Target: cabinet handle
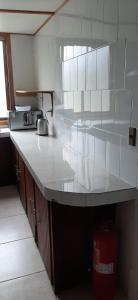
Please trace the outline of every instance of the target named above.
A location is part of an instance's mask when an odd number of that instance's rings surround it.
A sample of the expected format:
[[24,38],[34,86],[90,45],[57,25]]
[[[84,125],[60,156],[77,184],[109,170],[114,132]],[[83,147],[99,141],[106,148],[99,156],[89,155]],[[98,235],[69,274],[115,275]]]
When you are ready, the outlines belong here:
[[19,174],[20,175],[22,172],[22,170],[21,170],[17,168],[16,167],[16,172],[17,178]]
[[20,173],[20,171],[17,167],[16,169],[16,174],[18,182],[20,179],[20,175],[19,177]]
[[36,227],[36,209],[34,207],[33,211],[34,223]]
[[34,207],[33,210],[33,215],[36,216],[36,211]]
[[30,199],[29,198],[31,210],[31,213],[35,218],[36,214],[36,210],[33,204],[33,201]]
[[41,220],[39,211],[38,210],[37,217],[37,222],[40,223],[41,223]]
[[31,198],[28,199],[30,203],[31,215],[33,213],[32,206],[32,202]]
[[17,168],[17,173],[20,174],[23,172],[22,170],[18,169]]

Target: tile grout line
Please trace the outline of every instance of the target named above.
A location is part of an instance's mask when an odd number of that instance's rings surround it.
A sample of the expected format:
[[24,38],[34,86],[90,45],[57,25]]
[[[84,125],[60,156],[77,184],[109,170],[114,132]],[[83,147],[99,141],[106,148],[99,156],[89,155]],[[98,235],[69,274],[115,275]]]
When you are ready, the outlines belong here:
[[[2,244],[0,241],[0,246],[3,245],[16,242],[28,239],[33,239],[34,240],[33,236],[29,236],[25,238],[19,238],[19,239],[6,242],[2,242]],[[36,245],[36,247],[37,247],[37,246]]]
[[[43,273],[47,275],[47,272],[44,266],[40,271],[35,271],[31,273],[19,276],[6,280],[0,281],[0,285],[5,283],[6,285],[6,283],[11,282],[17,280],[21,280],[23,278],[30,278],[36,275],[37,274],[39,274]],[[36,246],[35,240],[33,236],[32,234],[32,236],[24,238],[11,241],[2,243],[0,243],[0,246],[11,243],[14,243],[29,239],[32,239],[34,241],[36,249],[38,249],[37,244]],[[7,219],[14,217],[21,216],[26,216],[27,218],[25,211],[24,213],[16,214],[11,216],[1,217],[0,220]],[[53,291],[52,284],[51,287],[54,294],[54,289]],[[60,300],[56,297],[55,295],[55,299]],[[30,224],[29,227],[31,230]]]
[[22,276],[18,276],[7,280],[0,281],[0,285],[1,284],[15,280],[17,280],[21,278],[29,277],[35,274],[38,274],[44,272],[46,273],[46,270],[45,269],[35,272],[27,274]]
[[[27,277],[30,277],[34,275],[34,274],[38,274],[44,272],[46,273],[45,266],[42,270],[34,272],[20,276],[15,277],[7,280],[0,281],[0,284],[6,283],[12,281]],[[2,243],[0,243],[0,246],[8,244],[15,243],[22,241],[31,239],[35,242],[33,235],[31,236],[29,236],[25,238],[20,238],[15,240]],[[17,214],[10,216],[1,217],[0,220],[2,220],[12,218],[19,216],[26,216],[25,212],[23,213]],[[38,249],[36,243],[35,245],[36,249]],[[29,227],[31,230],[30,224]]]

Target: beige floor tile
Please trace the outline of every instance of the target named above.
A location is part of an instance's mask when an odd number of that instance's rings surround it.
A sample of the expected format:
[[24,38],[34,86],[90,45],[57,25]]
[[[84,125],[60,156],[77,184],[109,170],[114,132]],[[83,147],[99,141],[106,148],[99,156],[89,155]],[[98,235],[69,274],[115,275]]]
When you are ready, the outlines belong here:
[[33,239],[34,238],[28,238],[30,239],[19,240],[19,241],[3,244],[0,245],[0,282],[12,279],[19,277],[37,272],[43,271],[44,270],[44,266],[37,248]]
[[3,283],[0,283],[0,300],[55,300],[57,299],[54,295],[52,288],[47,275],[46,272],[40,272],[42,273],[37,273],[30,276],[23,277],[15,280],[11,280]]
[[16,187],[14,186],[8,186],[4,187],[0,187],[0,218],[2,218],[17,215],[21,214],[25,214],[24,210],[20,201],[19,195]]
[[9,242],[21,239],[32,237],[32,233],[30,227],[27,217],[24,215],[17,215],[19,216],[14,216],[6,218],[1,218],[0,221],[0,244],[3,243]]

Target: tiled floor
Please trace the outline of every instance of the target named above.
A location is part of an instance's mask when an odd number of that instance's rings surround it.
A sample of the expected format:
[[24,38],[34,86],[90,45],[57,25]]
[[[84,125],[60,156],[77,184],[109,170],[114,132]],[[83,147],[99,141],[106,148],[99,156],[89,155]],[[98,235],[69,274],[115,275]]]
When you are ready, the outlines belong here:
[[29,224],[23,208],[20,201],[19,196],[15,187],[12,186],[8,187],[1,187],[0,190],[0,300],[57,300],[53,292],[41,258],[37,248],[35,244]]
[[[32,237],[32,233],[30,228],[28,225],[28,221],[26,216],[24,215],[20,215],[16,216],[13,216],[4,218],[0,218],[0,244],[2,243],[6,243],[11,241],[15,241],[21,239],[29,238]],[[18,231],[17,229],[18,227]]]
[[[13,185],[9,187],[1,187],[0,190],[0,300],[55,300],[57,299],[54,294],[49,280],[39,253],[33,238],[29,223],[22,206],[16,189]],[[60,300],[92,300],[91,290],[87,287],[78,287],[78,288],[63,292],[59,297]],[[115,300],[125,300],[122,296],[117,296]]]

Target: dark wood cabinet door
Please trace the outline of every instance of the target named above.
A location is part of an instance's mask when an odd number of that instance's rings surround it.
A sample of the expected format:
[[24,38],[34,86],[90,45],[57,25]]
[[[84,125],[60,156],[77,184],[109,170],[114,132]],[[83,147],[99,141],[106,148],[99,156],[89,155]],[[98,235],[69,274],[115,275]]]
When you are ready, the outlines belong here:
[[37,233],[37,241],[39,250],[44,263],[48,274],[51,281],[52,278],[51,269],[51,264],[50,245],[50,233],[49,214],[49,202],[45,199],[40,191],[36,185],[35,186],[35,191],[36,209],[36,213]]
[[34,188],[34,181],[27,167],[25,167],[25,175],[26,191],[27,207],[27,214],[28,218],[32,231],[34,237],[36,240],[36,224],[35,209],[35,205]]
[[0,138],[0,186],[9,185],[15,184],[16,180],[15,173],[14,164],[13,160],[14,161],[12,145],[12,143],[9,137],[2,137],[4,138]]
[[25,166],[23,161],[21,157],[20,156],[19,154],[18,159],[18,167],[17,171],[18,175],[18,183],[20,198],[25,211],[26,213],[27,209],[26,196],[26,192],[25,177]]
[[51,245],[53,276],[53,283],[56,294],[67,288],[70,288],[88,279],[88,255],[87,242],[88,238],[87,233],[86,217],[85,208],[73,207],[69,206],[61,205],[51,202],[50,205],[50,211],[51,221],[50,219],[51,227]]
[[13,144],[13,154],[14,166],[16,177],[17,185],[18,183],[18,176],[19,162],[19,153]]

